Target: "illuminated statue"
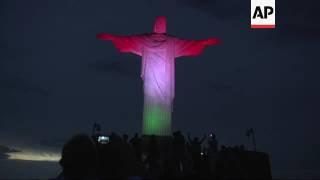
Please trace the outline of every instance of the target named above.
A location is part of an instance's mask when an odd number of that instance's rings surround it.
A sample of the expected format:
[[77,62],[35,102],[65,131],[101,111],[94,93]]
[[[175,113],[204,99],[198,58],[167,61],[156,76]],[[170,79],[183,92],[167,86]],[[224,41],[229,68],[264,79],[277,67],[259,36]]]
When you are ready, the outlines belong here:
[[142,56],[141,77],[144,82],[144,103],[143,126],[143,134],[147,135],[151,135],[151,134],[164,136],[171,135],[171,116],[174,96],[175,94],[175,58],[183,56],[195,56],[201,54],[206,46],[218,44],[219,40],[215,38],[212,38],[204,40],[188,40],[180,39],[170,35],[166,34],[166,19],[163,15],[156,18],[153,33],[137,35],[125,36],[113,35],[102,33],[97,35],[97,39],[107,40],[111,40],[119,51],[131,53]]

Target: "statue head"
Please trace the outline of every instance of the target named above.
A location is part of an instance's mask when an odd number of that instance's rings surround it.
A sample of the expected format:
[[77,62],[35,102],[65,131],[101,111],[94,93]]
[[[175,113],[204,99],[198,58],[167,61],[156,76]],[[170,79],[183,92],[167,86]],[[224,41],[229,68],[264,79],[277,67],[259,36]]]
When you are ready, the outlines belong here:
[[166,33],[166,17],[164,16],[158,16],[155,21],[154,28],[154,33]]

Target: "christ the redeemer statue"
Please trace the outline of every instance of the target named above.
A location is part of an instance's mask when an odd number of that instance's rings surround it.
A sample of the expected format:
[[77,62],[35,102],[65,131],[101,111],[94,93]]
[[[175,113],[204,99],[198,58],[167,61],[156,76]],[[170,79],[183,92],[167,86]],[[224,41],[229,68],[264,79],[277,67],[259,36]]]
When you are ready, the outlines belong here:
[[144,103],[143,126],[143,134],[148,135],[155,135],[166,136],[171,135],[171,116],[174,96],[175,94],[175,58],[183,56],[196,56],[202,53],[206,46],[218,44],[219,40],[215,38],[211,38],[204,40],[190,40],[180,39],[170,35],[166,34],[166,18],[163,16],[158,16],[155,21],[153,33],[126,36],[114,35],[103,33],[97,35],[97,39],[112,41],[117,49],[121,52],[131,53],[142,56],[141,74],[144,84]]

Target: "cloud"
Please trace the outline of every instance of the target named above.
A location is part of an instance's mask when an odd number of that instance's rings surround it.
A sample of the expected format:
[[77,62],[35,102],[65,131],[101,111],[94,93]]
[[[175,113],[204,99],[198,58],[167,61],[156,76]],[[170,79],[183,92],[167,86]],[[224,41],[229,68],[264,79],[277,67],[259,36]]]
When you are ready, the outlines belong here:
[[28,152],[19,152],[9,153],[9,155],[8,159],[13,160],[33,161],[41,161],[54,162],[58,162],[60,159],[61,158],[60,153],[48,152],[34,151],[30,151]]
[[20,150],[11,148],[7,146],[1,145],[0,146],[0,160],[18,160],[37,161],[52,161],[57,162],[60,158],[60,153],[58,153],[54,151],[50,151],[43,149],[42,150],[37,148],[38,149],[30,150]]
[[55,139],[51,138],[49,139],[44,139],[40,140],[39,145],[42,146],[50,148],[60,148],[58,149],[62,148],[62,147],[66,141],[65,139]]
[[9,148],[8,146],[0,145],[0,159],[8,159],[9,157],[8,153],[14,153],[21,152],[20,150]]

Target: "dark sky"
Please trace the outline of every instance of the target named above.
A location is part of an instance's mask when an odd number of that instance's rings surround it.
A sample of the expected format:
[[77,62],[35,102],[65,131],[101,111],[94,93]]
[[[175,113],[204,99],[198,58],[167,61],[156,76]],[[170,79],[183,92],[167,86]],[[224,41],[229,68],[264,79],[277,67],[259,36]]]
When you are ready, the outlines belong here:
[[176,93],[173,117],[173,127],[197,136],[214,131],[220,143],[229,146],[249,143],[245,135],[246,128],[255,128],[258,150],[270,153],[273,177],[278,178],[320,178],[319,103],[319,51],[320,29],[318,10],[320,3],[315,0],[285,0],[277,1],[276,20],[277,28],[270,30],[250,30],[250,0],[244,0],[117,0],[96,0],[92,1],[78,0],[0,0],[0,7],[0,155],[0,178],[9,177],[53,177],[60,171],[57,163],[9,160],[6,153],[19,151],[33,153],[59,153],[64,142],[74,134],[80,132],[90,133],[91,127],[94,122],[100,123],[104,132],[132,133],[141,131],[143,94],[142,89],[142,81],[139,76],[140,66],[140,57],[133,55],[119,53],[110,42],[99,41],[95,37],[96,33],[103,32],[122,35],[143,33],[152,31],[153,21],[157,15],[166,15],[168,22],[168,33],[187,39],[201,39],[211,37],[218,37],[223,41],[222,45],[207,48],[201,56],[189,58],[180,58],[176,60]]

